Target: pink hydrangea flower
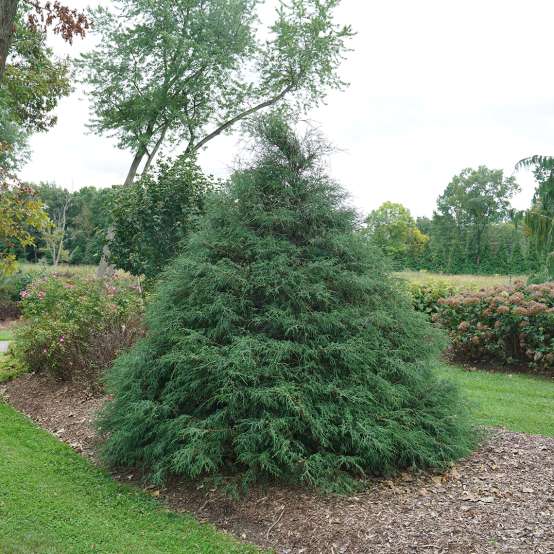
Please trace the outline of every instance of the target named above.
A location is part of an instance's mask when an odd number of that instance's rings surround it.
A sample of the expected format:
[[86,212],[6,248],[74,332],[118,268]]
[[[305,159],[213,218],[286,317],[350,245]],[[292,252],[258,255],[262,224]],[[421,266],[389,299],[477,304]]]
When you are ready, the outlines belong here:
[[62,343],[63,343],[65,339],[63,335],[59,338],[59,342]]
[[20,292],[20,297],[24,299],[25,298],[28,296],[29,296],[29,292],[26,290],[24,290]]

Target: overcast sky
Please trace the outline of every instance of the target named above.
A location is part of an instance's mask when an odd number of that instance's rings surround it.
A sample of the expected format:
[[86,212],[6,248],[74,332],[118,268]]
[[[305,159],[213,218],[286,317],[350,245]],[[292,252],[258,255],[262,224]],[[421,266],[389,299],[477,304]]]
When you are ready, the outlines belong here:
[[[330,159],[330,172],[350,191],[354,205],[366,213],[388,200],[404,203],[415,216],[432,214],[437,198],[453,176],[464,168],[485,165],[512,173],[515,162],[529,154],[554,154],[554,73],[550,70],[552,62],[552,22],[554,18],[554,2],[547,0],[471,0],[460,2],[439,0],[344,0],[337,14],[339,22],[350,23],[357,33],[351,44],[353,50],[341,68],[342,75],[351,85],[344,91],[330,94],[326,105],[309,114],[308,119],[322,130],[338,150]],[[31,138],[32,158],[21,174],[30,181],[50,181],[73,190],[88,185],[103,187],[123,182],[132,157],[130,152],[120,151],[110,139],[89,134],[86,128],[89,104],[79,88],[58,106],[58,125],[47,133]],[[205,171],[221,176],[229,174],[240,148],[235,137],[223,137],[214,140],[199,158]],[[517,174],[523,190],[513,203],[520,208],[527,207],[535,187],[530,174]],[[69,50],[74,54],[91,47],[93,39],[85,39]],[[81,0],[66,0],[73,6],[84,6],[91,3]],[[56,50],[65,50],[54,41]]]

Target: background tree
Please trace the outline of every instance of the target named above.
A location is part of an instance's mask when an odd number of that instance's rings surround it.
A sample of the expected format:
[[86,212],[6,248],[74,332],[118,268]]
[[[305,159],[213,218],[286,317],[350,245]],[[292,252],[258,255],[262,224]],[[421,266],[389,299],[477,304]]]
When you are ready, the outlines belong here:
[[525,212],[524,217],[525,224],[541,259],[541,267],[538,273],[532,277],[534,281],[548,281],[554,279],[554,157],[537,155],[522,160],[516,165],[516,169],[527,168],[533,169],[536,180],[538,184],[533,199],[531,208]]
[[4,74],[4,78],[0,85],[0,163],[5,169],[16,170],[25,159],[27,154],[27,138],[30,133],[44,131],[53,126],[57,118],[52,114],[60,99],[70,93],[69,69],[67,60],[57,60],[54,56],[52,50],[46,46],[45,37],[41,32],[29,30],[20,17],[14,21],[15,31],[10,54]]
[[181,243],[190,231],[196,227],[198,218],[203,210],[206,195],[213,187],[213,181],[204,175],[193,159],[181,158],[174,164],[167,162],[160,162],[153,175],[144,176],[132,184],[114,189],[113,205],[111,210],[113,226],[113,238],[110,242],[110,261],[118,267],[138,276],[143,275],[148,279],[152,279],[159,274],[165,265],[179,253]]
[[465,244],[479,268],[481,260],[484,235],[489,226],[507,219],[510,213],[510,200],[520,189],[514,177],[505,178],[502,170],[491,170],[481,165],[478,169],[466,169],[452,179],[444,192],[438,199],[435,220],[440,222],[443,229],[450,227],[457,234],[456,241],[458,245]]
[[415,260],[425,247],[430,239],[417,226],[408,209],[399,203],[385,202],[377,209],[371,212],[366,219],[366,227],[365,232],[376,246],[382,249],[385,254],[397,262],[409,265],[409,260]]
[[0,275],[10,274],[15,268],[15,256],[12,250],[18,246],[26,246],[33,243],[33,236],[30,232],[30,228],[45,230],[49,227],[50,221],[41,203],[33,189],[17,182],[9,181],[4,173],[0,178]]
[[[99,189],[88,187],[72,192],[51,183],[41,183],[32,187],[39,200],[52,221],[63,222],[63,214],[65,205],[66,224],[62,242],[56,241],[62,249],[62,260],[75,264],[88,264],[93,265],[99,262],[107,230],[111,223],[111,213],[114,188]],[[52,263],[53,257],[50,250],[48,232],[30,229],[30,233],[33,237],[33,244],[23,248],[16,249],[17,256],[34,263],[42,259]]]
[[384,270],[381,254],[354,230],[359,226],[355,212],[344,205],[345,193],[324,172],[319,158],[326,148],[315,134],[300,140],[281,119],[271,117],[258,123],[259,139],[255,163],[234,174],[220,194],[214,196],[199,231],[190,236],[185,249],[164,274],[150,304],[147,319],[148,336],[132,350],[118,359],[108,377],[113,398],[102,415],[101,428],[108,433],[105,454],[111,464],[146,468],[157,482],[173,474],[190,479],[235,477],[244,486],[256,480],[277,479],[330,490],[347,490],[360,485],[352,476],[388,474],[404,467],[445,466],[449,461],[467,453],[474,439],[455,388],[435,378],[432,359],[440,344],[436,332]]
[[99,8],[94,12],[95,30],[100,38],[97,48],[82,58],[83,77],[90,89],[94,115],[91,126],[96,132],[117,137],[121,148],[133,150],[134,156],[125,183],[132,182],[142,162],[146,158],[143,174],[147,172],[160,148],[167,142],[173,145],[185,142],[187,155],[196,152],[211,140],[254,113],[285,100],[302,109],[317,104],[328,89],[343,86],[335,71],[346,50],[346,41],[352,34],[349,27],[340,27],[333,23],[333,12],[340,0],[280,0],[276,20],[269,30],[267,41],[255,36],[259,26],[257,15],[258,0],[116,0],[110,9]]
[[99,263],[108,230],[113,223],[112,212],[116,187],[111,188],[99,189],[92,187],[85,187],[73,193],[70,210],[71,218],[68,223],[68,229],[65,248],[69,251],[70,263],[95,265]]
[[69,257],[67,250],[64,247],[64,241],[66,236],[67,226],[67,216],[71,201],[71,196],[67,194],[65,201],[59,210],[54,212],[54,216],[51,217],[52,225],[48,231],[43,234],[47,245],[49,254],[51,259],[52,265],[56,266],[62,261],[68,261]]
[[17,27],[17,13],[23,13],[27,27],[30,31],[44,33],[48,27],[52,27],[55,34],[59,34],[65,41],[71,43],[74,36],[84,37],[90,23],[84,13],[71,9],[57,1],[52,2],[48,0],[43,3],[32,0],[0,0],[0,84],[3,79],[5,68],[13,37]]

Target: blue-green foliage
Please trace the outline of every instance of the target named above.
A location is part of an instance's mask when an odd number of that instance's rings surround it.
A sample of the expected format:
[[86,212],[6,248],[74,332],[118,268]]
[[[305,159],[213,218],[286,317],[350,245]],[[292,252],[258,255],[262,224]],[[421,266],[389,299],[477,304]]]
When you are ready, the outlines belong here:
[[389,274],[381,257],[355,230],[357,216],[344,205],[344,192],[324,174],[319,163],[320,141],[312,136],[300,141],[281,119],[273,117],[258,123],[259,143],[254,165],[235,174],[219,196],[211,202],[199,231],[189,238],[185,252],[173,262],[159,283],[147,314],[148,335],[132,350],[117,360],[107,380],[114,397],[101,415],[100,426],[108,435],[104,451],[110,464],[142,467],[157,482],[173,474],[186,478],[234,476],[243,484],[269,478],[332,490],[347,490],[356,483],[352,477],[374,474],[388,474],[405,467],[439,467],[468,453],[473,441],[462,403],[453,385],[436,379],[431,370],[433,359],[442,344],[439,334],[411,307],[409,298]]

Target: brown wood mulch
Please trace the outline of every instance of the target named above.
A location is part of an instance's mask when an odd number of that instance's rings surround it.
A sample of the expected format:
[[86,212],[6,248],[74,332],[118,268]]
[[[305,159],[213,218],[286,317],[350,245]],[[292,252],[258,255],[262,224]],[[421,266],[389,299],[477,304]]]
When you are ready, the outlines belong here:
[[[376,480],[367,492],[346,497],[324,496],[303,490],[279,486],[252,489],[247,498],[235,501],[225,497],[219,491],[185,485],[175,485],[163,490],[147,489],[173,509],[193,513],[199,520],[208,521],[244,540],[272,549],[281,554],[320,553],[330,554],[363,553],[458,553],[462,554],[515,553],[554,554],[554,439],[495,429],[476,453],[443,475],[414,475],[406,473],[390,480]],[[94,459],[96,438],[92,426],[94,415],[104,401],[77,385],[56,383],[42,376],[27,375],[0,387],[0,392],[11,404],[87,457]],[[117,475],[122,481],[137,481],[133,474]]]

